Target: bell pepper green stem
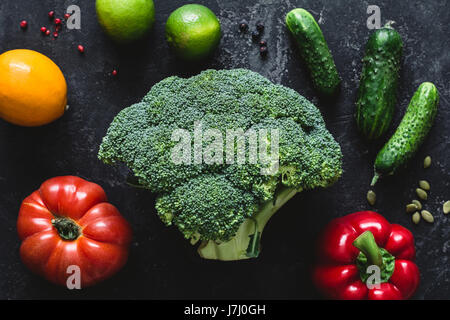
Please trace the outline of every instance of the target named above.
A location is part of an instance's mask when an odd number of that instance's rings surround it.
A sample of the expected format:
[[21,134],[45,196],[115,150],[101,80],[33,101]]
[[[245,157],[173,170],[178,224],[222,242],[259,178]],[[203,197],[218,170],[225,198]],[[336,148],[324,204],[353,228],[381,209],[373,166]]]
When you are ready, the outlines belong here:
[[366,231],[358,236],[352,244],[357,248],[366,256],[369,263],[373,265],[378,265],[376,266],[382,267],[383,263],[382,255],[380,249],[377,245],[373,235],[370,231]]

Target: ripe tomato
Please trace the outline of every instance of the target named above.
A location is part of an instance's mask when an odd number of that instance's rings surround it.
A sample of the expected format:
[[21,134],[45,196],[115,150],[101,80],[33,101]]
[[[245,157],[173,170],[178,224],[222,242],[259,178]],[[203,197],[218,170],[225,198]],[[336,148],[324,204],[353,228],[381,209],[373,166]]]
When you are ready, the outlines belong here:
[[130,226],[115,207],[107,202],[107,198],[103,189],[98,185],[75,176],[65,176],[50,179],[44,182],[38,190],[34,192],[24,200],[21,206],[17,223],[18,234],[22,241],[20,252],[23,261],[31,270],[56,284],[65,285],[70,274],[68,270],[69,266],[75,266],[79,268],[81,279],[81,287],[87,287],[112,276],[126,263],[132,232]]

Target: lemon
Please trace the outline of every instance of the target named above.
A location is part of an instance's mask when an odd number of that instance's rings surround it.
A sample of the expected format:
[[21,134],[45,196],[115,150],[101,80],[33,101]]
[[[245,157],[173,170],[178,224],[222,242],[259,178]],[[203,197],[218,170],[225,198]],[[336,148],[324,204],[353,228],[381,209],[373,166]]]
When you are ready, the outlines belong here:
[[155,12],[153,0],[96,0],[96,9],[98,20],[104,31],[115,41],[119,43],[130,43],[144,36],[153,26],[155,19]]
[[180,58],[188,60],[199,60],[208,56],[214,51],[220,42],[221,34],[221,29],[219,21],[215,14],[208,8],[202,5],[196,4],[188,4],[176,9],[169,17],[166,24],[166,37],[169,44]]
[[42,54],[32,50],[22,49],[16,49],[4,53],[0,55],[0,118],[17,125],[31,127],[45,125],[57,119],[62,116],[66,109],[67,101],[67,85],[63,74],[58,66],[49,58]]

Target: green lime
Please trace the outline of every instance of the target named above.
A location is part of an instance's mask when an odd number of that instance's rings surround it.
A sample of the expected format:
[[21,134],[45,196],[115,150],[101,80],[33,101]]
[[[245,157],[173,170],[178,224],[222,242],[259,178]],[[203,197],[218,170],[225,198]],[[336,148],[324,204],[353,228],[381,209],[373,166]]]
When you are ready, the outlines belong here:
[[152,28],[155,18],[155,12],[153,0],[96,0],[96,10],[99,23],[107,34],[115,41],[119,43],[128,43],[136,40],[142,37]]
[[221,34],[221,29],[219,21],[215,14],[208,8],[202,5],[194,4],[188,4],[176,9],[169,17],[166,24],[166,37],[169,44],[174,50],[177,55],[182,58],[188,60],[198,60],[204,58],[212,53],[220,42]]

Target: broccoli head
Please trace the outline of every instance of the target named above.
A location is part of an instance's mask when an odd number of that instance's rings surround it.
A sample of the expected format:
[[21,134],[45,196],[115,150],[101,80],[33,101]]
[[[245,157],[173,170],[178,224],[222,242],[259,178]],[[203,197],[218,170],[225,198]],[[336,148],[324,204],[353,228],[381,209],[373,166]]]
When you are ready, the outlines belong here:
[[244,69],[228,70],[206,70],[196,76],[186,79],[172,76],[154,85],[142,101],[122,110],[112,122],[99,150],[99,158],[107,164],[124,163],[130,168],[140,186],[158,194],[156,205],[157,214],[165,224],[177,226],[181,233],[194,244],[201,240],[198,252],[204,259],[237,260],[258,256],[261,234],[270,217],[285,203],[299,191],[332,185],[342,174],[342,154],[338,144],[327,130],[320,112],[313,104],[293,90],[283,86],[274,84],[257,73]]

